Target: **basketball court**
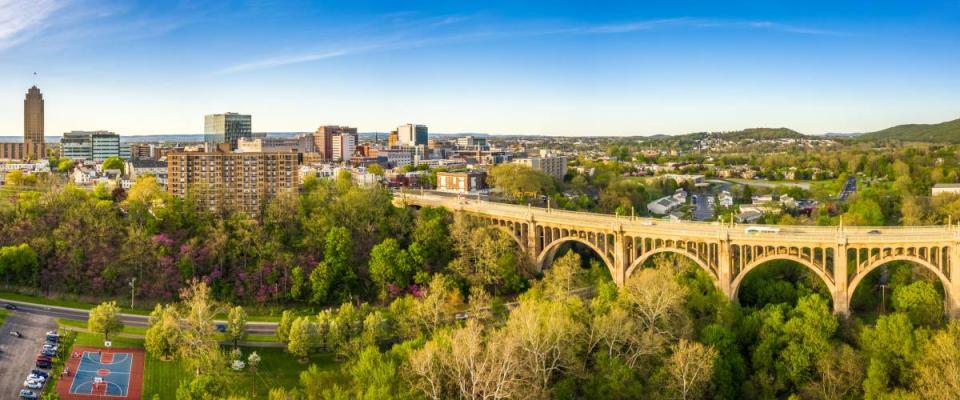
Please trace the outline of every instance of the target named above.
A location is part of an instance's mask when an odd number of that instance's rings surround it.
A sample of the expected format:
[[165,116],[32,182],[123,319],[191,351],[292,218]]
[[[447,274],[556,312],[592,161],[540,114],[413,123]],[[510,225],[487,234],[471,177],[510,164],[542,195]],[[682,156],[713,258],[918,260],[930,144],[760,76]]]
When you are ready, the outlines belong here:
[[57,385],[57,390],[62,399],[96,399],[105,398],[128,399],[140,399],[142,388],[144,354],[142,350],[136,349],[109,349],[74,347],[65,368],[70,371],[69,376],[63,376]]

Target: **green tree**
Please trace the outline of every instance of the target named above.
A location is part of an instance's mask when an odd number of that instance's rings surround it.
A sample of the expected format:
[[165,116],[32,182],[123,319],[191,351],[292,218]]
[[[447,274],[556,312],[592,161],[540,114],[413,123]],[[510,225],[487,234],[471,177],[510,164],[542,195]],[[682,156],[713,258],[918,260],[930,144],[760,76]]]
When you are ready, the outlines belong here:
[[39,258],[35,251],[27,243],[21,243],[23,244],[0,247],[0,273],[8,283],[15,280],[23,282],[33,282],[39,273]]
[[114,157],[109,157],[103,161],[101,168],[104,170],[118,170],[122,173],[124,173],[125,163],[123,159],[119,157],[113,156]]
[[885,218],[883,211],[878,203],[872,199],[858,198],[849,207],[847,211],[844,215],[844,223],[849,225],[872,226],[879,226],[884,224]]
[[922,354],[915,364],[915,377],[913,383],[919,398],[934,400],[960,399],[960,321],[952,320],[944,330],[935,333],[923,348]]
[[297,318],[293,311],[289,310],[284,310],[282,313],[281,318],[277,326],[275,334],[280,342],[287,342],[289,338],[290,331],[293,321]]
[[229,339],[233,341],[235,347],[237,347],[239,341],[243,340],[247,335],[247,315],[244,309],[240,306],[237,306],[230,309],[228,316],[226,331],[226,334]]
[[920,340],[908,316],[902,313],[894,313],[887,315],[881,316],[874,327],[865,328],[861,334],[861,342],[868,358],[867,377],[863,384],[865,398],[879,398],[891,392],[903,392],[908,386],[911,379],[912,364],[920,356],[918,347]]
[[350,266],[353,252],[353,244],[349,229],[342,227],[334,227],[327,233],[324,254],[324,258],[311,273],[310,278],[313,296],[311,300],[319,305],[329,300],[344,301],[348,300],[352,292],[352,287],[356,278],[355,270]]
[[193,281],[191,285],[181,291],[182,312],[181,317],[181,331],[180,335],[182,339],[179,353],[181,360],[185,361],[187,366],[198,376],[217,371],[223,364],[224,356],[220,348],[215,329],[214,317],[223,310],[220,304],[213,299],[210,289],[203,281]]
[[174,305],[162,306],[158,304],[154,311],[150,314],[150,325],[145,333],[144,344],[147,351],[153,356],[161,360],[171,360],[177,353],[180,347],[180,324],[179,315]]
[[297,301],[303,296],[303,292],[305,288],[305,279],[303,271],[301,267],[297,266],[291,270],[290,285],[290,289],[289,293],[291,300]]
[[922,326],[933,327],[937,326],[941,323],[943,316],[943,301],[940,295],[932,284],[926,281],[920,280],[904,286],[899,286],[895,288],[891,297],[892,302],[894,309],[907,315],[914,326]]
[[414,268],[413,261],[407,251],[401,248],[398,242],[392,238],[388,238],[379,244],[373,247],[369,264],[369,270],[370,276],[378,290],[382,299],[386,300],[388,295],[387,289],[391,284],[400,288],[404,288],[408,286],[410,282]]
[[88,320],[88,328],[91,332],[103,334],[105,340],[109,340],[110,334],[120,331],[123,327],[123,323],[120,318],[120,309],[114,301],[102,303],[90,310]]
[[291,325],[288,339],[287,350],[292,354],[298,357],[301,362],[306,362],[308,356],[313,346],[315,339],[315,328],[313,323],[309,317],[298,317]]
[[508,163],[504,163],[491,168],[488,175],[488,182],[494,187],[501,190],[504,195],[519,198],[527,198],[531,194],[551,194],[554,190],[554,185],[552,177],[540,171],[535,170],[528,166],[520,164]]

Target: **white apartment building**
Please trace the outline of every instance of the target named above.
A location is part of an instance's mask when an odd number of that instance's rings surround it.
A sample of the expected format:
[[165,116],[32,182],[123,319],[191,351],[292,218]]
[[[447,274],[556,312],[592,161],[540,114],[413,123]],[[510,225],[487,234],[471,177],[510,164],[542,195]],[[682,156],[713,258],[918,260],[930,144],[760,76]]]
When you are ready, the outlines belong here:
[[526,165],[535,170],[541,171],[562,180],[567,172],[567,158],[562,156],[549,156],[545,157],[537,157],[516,159],[512,162],[519,164]]

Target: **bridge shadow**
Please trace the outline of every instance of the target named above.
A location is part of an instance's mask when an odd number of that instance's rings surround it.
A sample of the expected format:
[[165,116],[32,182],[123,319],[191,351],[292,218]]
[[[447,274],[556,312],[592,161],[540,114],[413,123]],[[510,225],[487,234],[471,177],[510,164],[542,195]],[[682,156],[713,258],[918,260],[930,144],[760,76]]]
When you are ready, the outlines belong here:
[[815,293],[820,295],[832,303],[832,297],[828,287],[819,276],[800,263],[790,260],[775,259],[763,263],[746,273],[737,291],[736,299],[742,307],[759,309],[768,304],[787,304],[793,307],[801,297]]

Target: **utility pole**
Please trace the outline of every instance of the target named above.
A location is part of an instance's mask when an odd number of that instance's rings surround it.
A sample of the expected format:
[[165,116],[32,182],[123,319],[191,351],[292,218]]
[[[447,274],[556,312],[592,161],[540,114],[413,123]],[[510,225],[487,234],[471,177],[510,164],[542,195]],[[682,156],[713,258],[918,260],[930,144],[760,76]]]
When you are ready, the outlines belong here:
[[885,290],[887,286],[886,284],[882,284],[878,287],[880,287],[881,295],[880,313],[881,315],[886,312],[885,311]]
[[136,277],[134,277],[130,279],[129,285],[131,288],[131,304],[130,308],[132,309],[134,308],[134,304],[135,288]]

